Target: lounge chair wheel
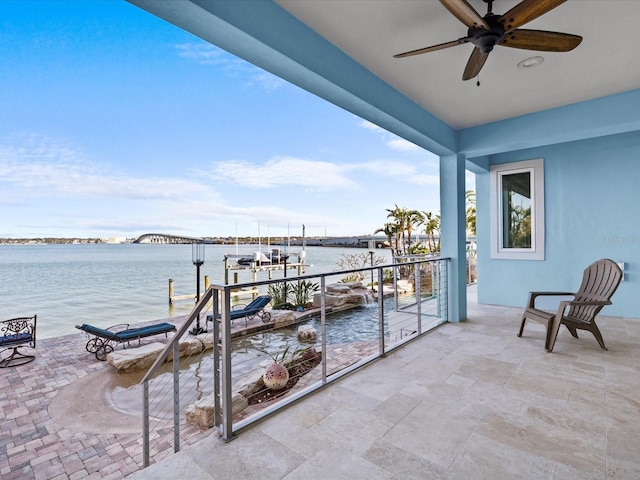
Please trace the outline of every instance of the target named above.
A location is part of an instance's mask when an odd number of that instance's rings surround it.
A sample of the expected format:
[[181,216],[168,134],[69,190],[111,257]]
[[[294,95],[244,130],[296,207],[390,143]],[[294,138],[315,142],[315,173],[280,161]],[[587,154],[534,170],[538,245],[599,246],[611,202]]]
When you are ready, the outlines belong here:
[[110,344],[105,344],[95,352],[95,355],[97,359],[101,361],[105,361],[107,357],[107,355],[113,351],[114,350],[113,346],[109,345]]
[[90,353],[95,353],[99,350],[102,345],[102,340],[97,338],[92,338],[94,339],[89,340],[86,345],[86,350]]
[[264,323],[269,323],[271,320],[271,316],[270,312],[264,312],[261,318]]

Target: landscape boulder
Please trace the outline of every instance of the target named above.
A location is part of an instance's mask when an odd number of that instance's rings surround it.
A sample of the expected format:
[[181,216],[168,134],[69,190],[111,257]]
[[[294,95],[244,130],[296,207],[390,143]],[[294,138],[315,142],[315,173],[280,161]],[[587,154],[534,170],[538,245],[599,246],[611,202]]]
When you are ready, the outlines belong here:
[[301,325],[298,329],[297,333],[297,337],[300,342],[316,344],[315,343],[317,340],[317,330],[313,326],[309,325]]
[[148,369],[155,361],[158,356],[165,349],[165,343],[155,342],[146,344],[139,347],[115,350],[107,355],[107,362],[119,371],[127,372],[142,369]]

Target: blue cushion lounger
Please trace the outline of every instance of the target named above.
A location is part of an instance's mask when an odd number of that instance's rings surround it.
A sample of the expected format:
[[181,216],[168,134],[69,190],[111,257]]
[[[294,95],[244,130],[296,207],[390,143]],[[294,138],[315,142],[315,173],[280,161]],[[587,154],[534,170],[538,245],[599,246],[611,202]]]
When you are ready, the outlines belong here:
[[[98,360],[106,360],[106,355],[114,350],[112,343],[127,343],[137,339],[139,346],[141,338],[152,336],[160,334],[166,334],[176,330],[175,325],[166,322],[137,328],[129,328],[129,324],[120,324],[104,329],[86,324],[76,325],[76,328],[84,331],[89,337],[94,336],[86,343],[86,350],[91,353],[94,353]],[[113,329],[124,327],[121,331]]]
[[[263,323],[268,323],[271,319],[270,313],[265,311],[264,309],[272,299],[272,297],[268,295],[263,295],[255,298],[253,301],[246,305],[240,304],[234,306],[230,312],[230,316],[232,323],[236,319],[245,317],[245,328],[247,325],[249,320],[251,320],[257,316],[262,319]],[[207,315],[207,321],[212,321],[212,315]]]

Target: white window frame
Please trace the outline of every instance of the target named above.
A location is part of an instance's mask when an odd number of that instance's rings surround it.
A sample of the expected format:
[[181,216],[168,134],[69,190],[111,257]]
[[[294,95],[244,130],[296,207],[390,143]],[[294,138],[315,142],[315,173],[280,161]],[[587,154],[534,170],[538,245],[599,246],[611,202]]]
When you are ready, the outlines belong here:
[[[491,192],[490,190],[491,204],[490,218],[491,226],[491,258],[517,260],[544,260],[545,256],[544,207],[544,163],[542,158],[530,160],[490,166],[490,170]],[[529,172],[531,181],[531,205],[532,209],[531,220],[532,235],[530,248],[512,248],[504,247],[503,243],[504,235],[503,229],[504,223],[502,217],[504,211],[502,203],[502,179],[505,175]]]

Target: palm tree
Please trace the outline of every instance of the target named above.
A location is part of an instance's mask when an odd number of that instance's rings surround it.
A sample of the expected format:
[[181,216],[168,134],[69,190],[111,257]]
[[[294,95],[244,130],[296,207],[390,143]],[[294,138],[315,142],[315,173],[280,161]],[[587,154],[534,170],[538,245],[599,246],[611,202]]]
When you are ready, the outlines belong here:
[[531,248],[531,207],[522,204],[518,205],[514,204],[514,192],[509,192],[509,221],[508,244],[509,248]]
[[411,249],[411,237],[413,226],[420,223],[422,219],[422,215],[419,211],[415,210],[407,210],[405,213],[406,223],[406,227],[408,244],[408,248]]
[[466,200],[466,229],[469,235],[476,236],[476,193],[472,190],[467,190],[465,194]]
[[[425,212],[422,212],[423,218],[423,222],[422,222],[425,226],[425,232],[427,236],[428,245],[430,252],[435,252],[440,251],[440,215],[435,215],[431,212]],[[438,234],[438,238],[437,243],[435,237],[436,231]]]
[[377,229],[374,233],[374,235],[378,233],[384,233],[387,237],[390,249],[394,252],[394,244],[393,240],[395,240],[395,252],[398,253],[398,237],[397,226],[392,223],[385,223],[384,227]]
[[407,209],[399,207],[396,203],[393,209],[387,209],[388,213],[387,218],[391,218],[396,219],[394,223],[396,227],[396,236],[401,236],[402,240],[402,251],[399,250],[396,241],[396,250],[398,254],[402,254],[406,253],[406,243],[405,236],[407,221]]

